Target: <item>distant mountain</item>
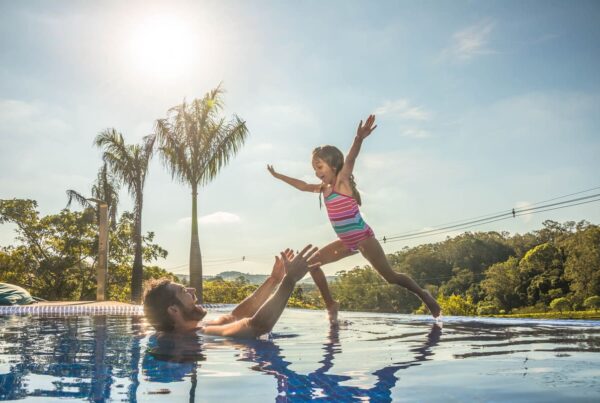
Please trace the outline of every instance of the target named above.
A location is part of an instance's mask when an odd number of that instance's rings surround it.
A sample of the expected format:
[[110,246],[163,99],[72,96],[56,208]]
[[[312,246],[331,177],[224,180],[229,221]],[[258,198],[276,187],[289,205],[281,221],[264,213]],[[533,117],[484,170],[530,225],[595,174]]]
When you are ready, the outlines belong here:
[[[212,277],[220,277],[227,281],[231,281],[241,277],[245,278],[249,283],[259,285],[263,283],[269,275],[258,274],[254,274],[244,273],[236,271],[226,271],[220,273]],[[298,284],[303,284],[308,283],[313,284],[313,281],[309,274]],[[336,276],[326,276],[328,283],[336,279]]]

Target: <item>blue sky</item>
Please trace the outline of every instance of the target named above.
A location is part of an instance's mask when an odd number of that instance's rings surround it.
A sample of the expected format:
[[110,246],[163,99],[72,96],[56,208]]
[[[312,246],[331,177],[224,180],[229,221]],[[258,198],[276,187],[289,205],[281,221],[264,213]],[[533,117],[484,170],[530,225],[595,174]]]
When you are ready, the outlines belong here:
[[[251,134],[242,150],[211,184],[201,189],[199,200],[201,246],[207,275],[230,269],[255,273],[268,272],[274,253],[288,246],[299,248],[309,242],[322,246],[336,239],[315,194],[302,193],[273,179],[265,170],[268,162],[285,174],[313,181],[309,152],[317,145],[333,144],[345,151],[350,146],[358,121],[375,112],[379,127],[365,143],[355,169],[365,217],[380,237],[522,206],[600,185],[600,3],[592,1],[410,1],[251,2],[237,1],[152,2],[90,1],[0,1],[0,198],[30,198],[38,201],[40,214],[54,214],[66,205],[65,189],[89,192],[101,162],[100,151],[91,144],[100,131],[114,126],[131,143],[152,132],[153,122],[182,100],[199,97],[223,81],[227,116],[235,113],[245,120]],[[191,198],[189,188],[173,182],[156,157],[147,178],[143,228],[156,232],[156,241],[170,252],[160,266],[185,274],[189,252]],[[600,222],[599,202],[481,226],[473,229],[525,232],[540,228],[544,219]],[[447,234],[383,245],[389,254],[404,247],[444,239]],[[367,263],[357,256],[324,268],[327,274]],[[0,225],[0,245],[13,244],[14,226]],[[130,197],[123,191],[121,211],[131,208]]]

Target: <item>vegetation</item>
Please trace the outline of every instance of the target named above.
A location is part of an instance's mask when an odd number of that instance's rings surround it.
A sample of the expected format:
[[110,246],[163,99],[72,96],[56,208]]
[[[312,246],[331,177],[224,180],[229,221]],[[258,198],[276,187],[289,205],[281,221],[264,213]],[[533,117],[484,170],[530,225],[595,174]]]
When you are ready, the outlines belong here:
[[190,252],[190,285],[196,289],[198,297],[202,302],[202,264],[198,233],[197,199],[199,186],[207,184],[215,178],[223,166],[227,164],[231,157],[236,154],[245,140],[248,133],[245,122],[235,115],[228,124],[219,114],[223,106],[222,97],[223,89],[219,86],[200,99],[195,99],[189,104],[185,102],[170,109],[168,118],[156,120],[156,137],[159,144],[159,152],[165,165],[173,177],[192,188],[192,226]]
[[133,234],[134,258],[131,279],[131,300],[136,303],[141,303],[143,284],[143,248],[142,225],[143,191],[150,161],[153,152],[154,142],[154,136],[147,136],[141,144],[127,145],[124,141],[123,136],[114,129],[107,129],[98,135],[95,140],[95,145],[103,149],[103,160],[108,166],[111,172],[121,184],[125,186],[130,194],[134,199],[134,230]]
[[[82,212],[72,212],[66,209],[57,214],[40,217],[36,210],[37,204],[34,200],[0,200],[0,224],[9,223],[16,225],[18,245],[14,246],[0,247],[0,281],[16,284],[26,288],[35,296],[50,300],[95,300],[95,275],[98,244],[96,212],[93,208],[87,208]],[[120,301],[129,301],[131,290],[130,286],[132,259],[135,247],[132,240],[135,229],[134,214],[125,211],[110,233],[109,240],[109,258],[108,299]],[[153,243],[154,235],[151,231],[142,237],[142,252],[144,260],[151,261],[166,257],[167,252],[158,245]],[[170,276],[175,279],[171,274],[155,266],[144,267],[143,278]]]
[[[468,233],[438,243],[406,248],[388,257],[396,270],[407,273],[436,295],[445,315],[476,315],[552,317],[597,317],[600,304],[600,227],[586,222],[560,224],[546,220],[542,229],[524,235],[492,232]],[[90,206],[79,212],[65,210],[40,218],[35,200],[0,200],[0,224],[11,223],[16,226],[18,245],[0,247],[0,281],[13,283],[29,289],[33,295],[52,300],[90,300],[95,296],[95,269],[98,244],[96,210]],[[342,310],[405,313],[426,311],[419,299],[402,288],[388,284],[369,266],[340,272],[330,287]],[[128,301],[131,291],[131,267],[135,265],[137,247],[136,238],[138,213],[124,212],[109,234],[109,255],[108,299]],[[238,303],[258,287],[242,277],[229,281],[219,277],[204,282],[204,298],[207,303]],[[324,308],[315,286],[302,283],[293,294],[289,306],[308,308]],[[140,238],[141,261],[151,262],[166,256],[168,252],[153,242],[154,233],[148,232]],[[145,266],[142,280],[164,276],[176,277],[157,266]]]
[[[524,235],[492,232],[466,233],[439,243],[423,245],[405,249],[389,256],[394,268],[409,275],[436,295],[446,315],[492,315],[544,313],[550,310],[567,313],[571,310],[598,309],[600,300],[600,227],[584,221],[578,223],[568,222],[562,224],[552,221],[545,221],[542,229]],[[426,312],[424,306],[413,295],[390,289],[368,266],[341,273],[337,281],[332,284],[334,295],[340,302],[342,309],[362,311],[413,312]]]

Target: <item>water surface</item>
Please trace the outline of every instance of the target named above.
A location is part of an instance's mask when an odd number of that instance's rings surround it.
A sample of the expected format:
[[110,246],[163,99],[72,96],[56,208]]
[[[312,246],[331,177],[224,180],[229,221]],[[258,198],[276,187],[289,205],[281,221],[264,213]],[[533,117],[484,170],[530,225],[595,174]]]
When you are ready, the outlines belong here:
[[157,337],[143,318],[107,316],[83,317],[0,316],[0,399],[46,402],[67,400],[92,401],[239,401],[250,402],[322,400],[331,401],[600,401],[600,321],[493,320],[446,317],[441,324],[423,316],[357,313],[341,313],[342,323],[336,327],[329,327],[324,312],[287,309],[268,340],[243,341],[194,335],[183,337]]

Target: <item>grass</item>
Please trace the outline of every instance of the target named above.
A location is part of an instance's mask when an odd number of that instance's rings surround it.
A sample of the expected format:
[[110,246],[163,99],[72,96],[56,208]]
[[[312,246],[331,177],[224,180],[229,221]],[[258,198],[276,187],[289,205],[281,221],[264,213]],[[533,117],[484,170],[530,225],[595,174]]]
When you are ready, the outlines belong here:
[[578,311],[550,312],[528,313],[509,314],[501,315],[490,315],[490,317],[507,318],[524,318],[547,319],[586,319],[590,320],[595,319],[600,319],[600,311],[592,311]]

